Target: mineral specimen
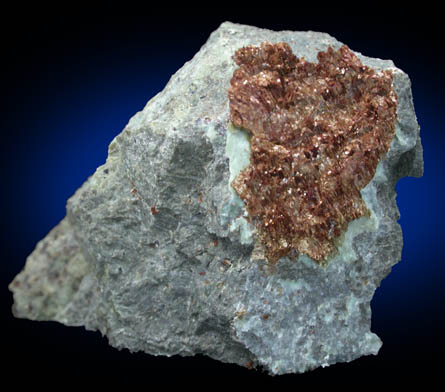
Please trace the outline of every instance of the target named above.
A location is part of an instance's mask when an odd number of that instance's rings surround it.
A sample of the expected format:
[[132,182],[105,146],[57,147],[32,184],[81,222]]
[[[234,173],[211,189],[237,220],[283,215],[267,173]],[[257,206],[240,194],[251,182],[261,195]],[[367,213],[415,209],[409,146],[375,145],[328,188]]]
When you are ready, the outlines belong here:
[[368,213],[359,191],[372,179],[382,154],[387,152],[395,132],[396,96],[393,90],[391,71],[383,71],[380,75],[370,68],[362,65],[359,59],[344,45],[336,53],[330,46],[327,52],[318,52],[318,64],[296,59],[287,43],[262,43],[260,47],[251,46],[239,49],[235,55],[235,61],[241,67],[235,71],[229,92],[232,123],[251,132],[252,163],[235,179],[234,188],[246,203],[249,216],[258,221],[259,235],[266,248],[266,257],[275,262],[294,251],[294,257],[301,251],[317,261],[325,259],[334,249],[334,240],[346,229],[349,222]]
[[249,367],[261,367],[273,374],[294,373],[377,353],[382,341],[370,331],[370,302],[376,288],[401,256],[402,237],[393,187],[401,176],[419,176],[423,173],[422,149],[412,101],[409,77],[388,60],[372,59],[352,51],[327,34],[311,32],[276,32],[226,22],[217,29],[198,53],[175,74],[164,89],[130,120],[122,133],[111,142],[107,160],[67,202],[67,216],[38,245],[10,286],[14,294],[14,315],[37,320],[53,320],[102,332],[114,347],[160,355],[191,355],[202,353],[219,360]]

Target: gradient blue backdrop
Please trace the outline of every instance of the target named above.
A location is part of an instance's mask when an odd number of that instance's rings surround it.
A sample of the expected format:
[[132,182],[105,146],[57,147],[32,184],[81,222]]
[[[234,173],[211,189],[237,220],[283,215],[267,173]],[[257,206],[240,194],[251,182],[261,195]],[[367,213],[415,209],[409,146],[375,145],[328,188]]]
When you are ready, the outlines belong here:
[[395,380],[417,369],[426,374],[433,373],[433,359],[443,351],[444,258],[442,251],[444,240],[443,174],[445,137],[442,112],[444,86],[441,61],[434,49],[439,42],[432,27],[415,29],[410,18],[399,24],[379,18],[377,29],[374,22],[349,15],[334,19],[327,15],[314,21],[288,18],[277,21],[253,16],[184,21],[179,18],[162,25],[156,15],[126,21],[125,17],[96,20],[49,21],[19,24],[2,39],[8,54],[4,73],[6,102],[2,109],[1,169],[2,183],[2,261],[1,265],[2,321],[10,338],[3,343],[11,364],[23,367],[63,367],[67,364],[76,364],[82,372],[88,369],[123,369],[148,372],[153,377],[171,371],[198,376],[203,370],[217,379],[227,373],[265,382],[269,378],[231,365],[224,365],[203,357],[166,359],[118,351],[109,347],[99,333],[86,332],[83,328],[69,328],[53,323],[40,323],[13,319],[9,310],[13,300],[6,286],[23,267],[26,257],[40,240],[64,217],[66,200],[106,160],[108,144],[124,127],[132,115],[143,108],[147,101],[163,88],[171,75],[195,54],[211,32],[225,19],[275,29],[327,31],[353,49],[371,57],[390,58],[411,77],[416,113],[420,124],[425,162],[425,175],[422,179],[405,178],[398,183],[397,188],[404,242],[402,260],[382,283],[372,302],[373,320],[372,328],[385,342],[378,356],[363,358],[348,365],[339,365],[300,376],[287,376],[278,380],[319,381],[354,376],[390,377]]

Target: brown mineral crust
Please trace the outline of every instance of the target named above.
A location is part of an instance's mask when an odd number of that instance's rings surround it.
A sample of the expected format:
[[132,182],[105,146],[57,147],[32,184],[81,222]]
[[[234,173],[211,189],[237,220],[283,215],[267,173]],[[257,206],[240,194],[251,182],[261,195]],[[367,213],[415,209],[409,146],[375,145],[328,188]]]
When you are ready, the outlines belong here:
[[392,86],[392,71],[377,72],[361,63],[347,46],[318,53],[318,64],[297,58],[286,43],[272,44],[264,41],[259,47],[249,46],[237,50],[233,58],[239,67],[234,72],[229,91],[231,122],[251,134],[251,164],[234,179],[232,186],[244,201],[252,223],[256,225],[259,237],[264,246],[266,258],[273,263],[283,256],[295,257],[301,252],[319,262],[324,261],[336,248],[336,241],[345,230],[349,222],[369,213],[359,191],[374,177],[378,162],[387,151],[395,132],[397,98]]

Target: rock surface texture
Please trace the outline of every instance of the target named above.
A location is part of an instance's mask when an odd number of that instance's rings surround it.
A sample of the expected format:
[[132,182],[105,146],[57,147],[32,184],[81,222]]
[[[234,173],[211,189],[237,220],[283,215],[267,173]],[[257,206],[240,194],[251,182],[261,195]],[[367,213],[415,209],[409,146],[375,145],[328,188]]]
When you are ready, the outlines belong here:
[[[389,148],[374,154],[376,165],[371,177],[361,182],[351,199],[363,204],[363,212],[344,222],[344,230],[329,257],[309,257],[313,244],[296,246],[298,253],[282,252],[271,262],[261,239],[264,234],[249,214],[252,209],[241,197],[240,181],[259,146],[253,142],[252,129],[239,122],[229,106],[229,88],[237,68],[234,55],[242,47],[282,43],[301,61],[317,64],[317,53],[340,53],[341,43],[323,32],[277,32],[225,22],[212,35],[200,51],[173,76],[163,91],[150,100],[144,109],[133,117],[123,131],[111,142],[107,160],[67,202],[67,217],[40,242],[10,286],[14,294],[13,312],[16,316],[36,320],[51,320],[102,332],[114,347],[160,355],[191,355],[202,353],[212,358],[249,367],[261,367],[273,374],[296,373],[377,353],[382,343],[370,330],[371,315],[370,303],[375,290],[401,257],[402,238],[394,184],[403,176],[421,176],[423,171],[422,150],[408,76],[388,60],[372,59],[351,51],[352,61],[357,61],[377,78],[391,75],[392,88],[383,95],[391,119],[391,101],[394,105],[393,126],[384,126]],[[351,124],[350,115],[337,107],[333,117],[347,126]],[[314,129],[306,126],[311,137],[329,134],[327,127]],[[333,112],[325,113],[317,100],[320,119],[327,126]],[[342,94],[339,86],[329,85],[323,94]],[[311,160],[308,177],[319,169]],[[327,157],[331,153],[318,149],[316,156]],[[364,172],[359,159],[353,166]],[[365,154],[358,146],[355,150],[341,150]],[[296,173],[290,169],[280,180]],[[373,129],[357,129],[361,135]],[[280,142],[278,146],[276,160],[280,160]],[[367,117],[362,124],[372,124]],[[325,202],[336,202],[331,196]]]

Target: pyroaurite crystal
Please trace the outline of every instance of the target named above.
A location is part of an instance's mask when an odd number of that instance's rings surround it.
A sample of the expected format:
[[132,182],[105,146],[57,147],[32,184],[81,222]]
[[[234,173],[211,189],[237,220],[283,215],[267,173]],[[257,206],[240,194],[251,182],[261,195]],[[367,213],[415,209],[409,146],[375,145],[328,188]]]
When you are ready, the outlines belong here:
[[277,32],[224,22],[195,56],[174,74],[164,90],[151,99],[110,144],[107,160],[67,202],[67,216],[40,242],[10,286],[14,296],[14,316],[38,320],[53,320],[102,332],[114,347],[168,356],[204,354],[212,358],[250,368],[262,367],[271,374],[297,373],[379,352],[381,341],[370,329],[371,319],[370,302],[376,288],[400,258],[402,245],[394,187],[400,177],[422,175],[422,149],[411,94],[409,77],[388,60],[372,59],[351,51],[327,34],[311,32]]
[[233,186],[246,203],[249,216],[259,229],[259,237],[265,247],[265,255],[272,263],[289,254],[295,259],[301,251],[320,263],[335,250],[335,242],[346,229],[349,222],[368,213],[360,192],[374,176],[378,162],[387,151],[395,132],[397,98],[392,86],[392,72],[388,70],[378,73],[366,66],[344,45],[336,51],[330,46],[326,52],[318,52],[318,64],[296,58],[288,44],[263,42],[260,46],[243,47],[235,52],[235,63],[240,66],[235,70],[229,90],[231,118],[234,125],[249,131],[252,152],[250,165],[234,179]]

